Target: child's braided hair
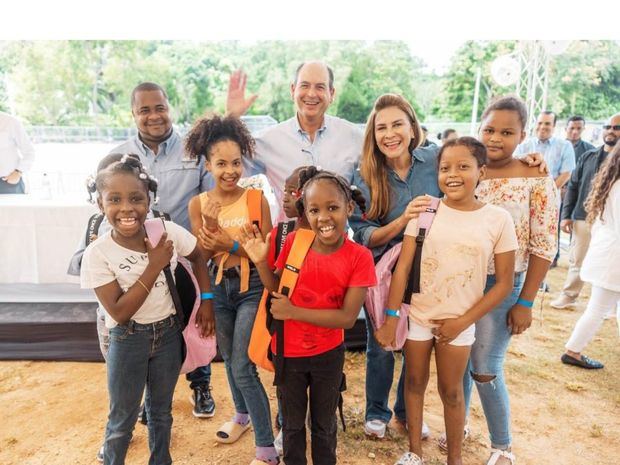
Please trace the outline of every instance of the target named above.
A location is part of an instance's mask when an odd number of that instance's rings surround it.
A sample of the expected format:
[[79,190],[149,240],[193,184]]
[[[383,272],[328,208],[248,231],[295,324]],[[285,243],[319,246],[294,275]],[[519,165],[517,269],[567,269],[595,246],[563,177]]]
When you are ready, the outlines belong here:
[[97,174],[94,180],[92,177],[87,180],[87,191],[92,202],[92,194],[95,192],[101,193],[109,176],[118,173],[131,173],[141,182],[145,185],[147,192],[153,193],[155,203],[157,203],[157,192],[158,182],[153,176],[149,174],[142,164],[137,154],[110,154],[103,159],[99,164]]
[[314,166],[310,166],[301,170],[299,174],[299,183],[298,188],[301,194],[295,205],[301,216],[305,213],[304,203],[305,201],[305,193],[308,187],[313,183],[320,180],[328,180],[332,182],[341,190],[345,197],[347,203],[352,200],[358,205],[364,217],[366,210],[366,201],[361,191],[356,186],[352,186],[346,179],[339,175],[330,171],[323,170],[319,167]]

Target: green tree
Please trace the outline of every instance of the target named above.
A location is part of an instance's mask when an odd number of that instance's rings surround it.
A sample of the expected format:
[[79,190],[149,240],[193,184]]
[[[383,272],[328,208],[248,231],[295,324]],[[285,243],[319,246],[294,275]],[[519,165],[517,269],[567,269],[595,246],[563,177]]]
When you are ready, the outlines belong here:
[[573,41],[565,53],[557,57],[553,57],[551,64],[549,90],[549,107],[558,113],[559,117],[566,118],[579,113],[591,119],[605,119],[618,111],[618,103],[620,99],[620,45],[612,41]]
[[380,41],[363,48],[354,55],[348,57],[348,63],[350,70],[342,88],[339,98],[336,103],[337,115],[354,122],[361,123],[365,122],[377,98],[384,93],[398,93],[407,99],[413,106],[421,120],[425,117],[424,113],[418,103],[414,86],[423,74],[421,61],[412,57],[408,46],[404,42]]
[[490,65],[495,58],[513,51],[515,46],[515,42],[507,41],[481,42],[477,41],[467,41],[453,56],[449,70],[444,79],[444,88],[434,108],[434,112],[437,116],[456,121],[467,121],[471,119],[472,108],[477,70],[481,68],[481,80],[478,117],[480,117],[486,105],[493,96],[508,92],[514,92],[514,89],[503,88],[494,83],[490,75]]

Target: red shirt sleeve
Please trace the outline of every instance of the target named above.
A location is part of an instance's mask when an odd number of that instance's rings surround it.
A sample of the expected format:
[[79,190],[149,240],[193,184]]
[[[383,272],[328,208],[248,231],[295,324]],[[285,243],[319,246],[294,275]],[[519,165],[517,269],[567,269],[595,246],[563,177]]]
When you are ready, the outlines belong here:
[[355,265],[353,268],[353,272],[349,281],[348,287],[371,287],[377,284],[375,267],[371,251],[365,247],[358,244],[353,244],[356,246]]

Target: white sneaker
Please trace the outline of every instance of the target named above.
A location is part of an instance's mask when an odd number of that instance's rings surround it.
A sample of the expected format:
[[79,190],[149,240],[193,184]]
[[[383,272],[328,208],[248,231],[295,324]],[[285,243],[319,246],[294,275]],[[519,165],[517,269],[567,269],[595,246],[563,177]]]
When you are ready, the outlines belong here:
[[274,440],[274,447],[279,456],[283,456],[283,432],[281,429]]
[[428,439],[430,436],[430,430],[428,426],[424,421],[422,425],[421,435],[421,439],[424,440]]
[[104,445],[102,445],[96,456],[96,458],[98,462],[103,463],[104,461]]
[[402,455],[399,459],[394,465],[423,465],[424,461],[417,455],[411,452],[406,452],[406,453]]
[[550,306],[557,309],[561,309],[574,308],[576,304],[576,300],[562,293],[556,298],[556,299],[550,302]]
[[378,419],[374,419],[366,422],[364,427],[364,431],[366,435],[374,437],[381,439],[385,437],[386,429],[387,424]]

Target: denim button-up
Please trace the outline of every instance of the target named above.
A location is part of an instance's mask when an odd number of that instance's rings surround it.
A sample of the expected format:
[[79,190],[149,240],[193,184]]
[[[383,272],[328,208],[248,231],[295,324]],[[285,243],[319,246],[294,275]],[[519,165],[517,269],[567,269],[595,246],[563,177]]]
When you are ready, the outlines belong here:
[[[386,225],[398,218],[404,211],[409,202],[416,197],[426,194],[437,197],[443,196],[438,186],[438,177],[437,156],[439,147],[422,147],[415,149],[412,153],[412,164],[404,181],[392,169],[388,169],[387,176],[392,196],[390,210],[385,217],[372,220],[362,218],[361,212],[357,206],[352,216],[348,221],[354,232],[354,240],[363,245],[368,246],[371,235],[378,228]],[[383,253],[403,239],[404,229],[388,243],[371,249],[376,262],[381,257]],[[367,202],[368,207],[370,204],[370,193],[368,187],[361,177],[359,169],[354,172],[352,184],[360,188]]]
[[158,210],[169,214],[172,221],[191,231],[188,212],[188,204],[192,197],[202,192],[214,188],[213,178],[207,170],[203,159],[197,164],[195,159],[190,159],[185,155],[183,141],[177,132],[173,131],[170,137],[159,145],[157,155],[136,136],[115,148],[109,153],[133,153],[139,155],[144,166],[158,181],[158,190],[159,204],[152,206]]

